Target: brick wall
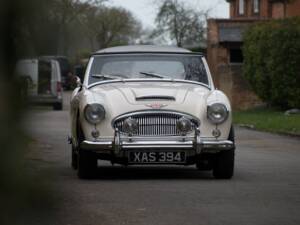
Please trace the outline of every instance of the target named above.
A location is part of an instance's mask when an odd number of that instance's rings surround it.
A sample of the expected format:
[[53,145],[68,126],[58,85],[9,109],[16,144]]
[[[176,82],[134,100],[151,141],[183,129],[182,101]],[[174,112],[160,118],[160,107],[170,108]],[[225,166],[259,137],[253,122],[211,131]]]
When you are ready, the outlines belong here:
[[239,0],[231,0],[230,3],[230,18],[240,19],[259,18],[263,19],[272,18],[276,19],[279,18],[289,17],[296,16],[300,16],[300,0],[294,0],[288,3],[283,0],[281,1],[260,0],[260,10],[259,14],[254,14],[253,11],[253,0],[245,0],[245,14],[243,15],[239,15],[238,10],[239,4]]
[[252,23],[254,21],[249,21],[243,20],[239,21],[235,20],[219,20],[209,19],[208,22],[208,34],[207,57],[208,63],[210,67],[212,75],[216,88],[223,91],[229,98],[234,109],[246,109],[261,104],[261,102],[255,94],[251,91],[247,81],[243,78],[242,73],[242,64],[230,64],[230,43],[219,43],[219,27],[235,27],[246,26]]
[[245,0],[246,6],[245,15],[241,16],[238,13],[238,0],[230,0],[230,15],[231,19],[226,20],[210,19],[208,20],[207,45],[207,58],[212,74],[215,85],[218,89],[224,91],[231,101],[232,105],[234,109],[245,109],[262,104],[258,97],[252,92],[247,82],[243,77],[242,72],[242,64],[230,64],[230,48],[240,48],[243,40],[232,42],[219,41],[220,27],[224,28],[229,27],[246,27],[253,23],[266,19],[275,18],[280,18],[292,16],[300,16],[300,0],[295,0],[286,5],[281,1],[260,0],[260,11],[258,15],[253,13],[253,0]]
[[284,4],[279,2],[276,2],[272,4],[272,18],[276,19],[283,18],[284,18],[285,14],[284,16],[285,9],[284,8]]
[[296,16],[300,16],[300,0],[295,0],[293,1],[289,4],[286,6],[286,16],[289,17]]

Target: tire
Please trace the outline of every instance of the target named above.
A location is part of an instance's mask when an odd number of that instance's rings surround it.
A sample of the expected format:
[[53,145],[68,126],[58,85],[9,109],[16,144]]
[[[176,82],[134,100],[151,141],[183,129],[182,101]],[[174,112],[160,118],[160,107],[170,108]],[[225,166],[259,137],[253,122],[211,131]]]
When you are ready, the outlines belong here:
[[[89,152],[84,150],[80,148],[80,145],[78,147],[77,155],[76,153],[77,165],[77,174],[80,179],[86,179],[93,178],[97,168],[97,159],[96,155],[92,152]],[[81,126],[78,124],[77,123],[78,141],[80,143],[84,140],[84,135],[82,131]]]
[[[215,159],[213,170],[213,176],[217,179],[231,179],[234,174],[234,166],[235,152],[235,148],[228,150],[226,150],[216,154]],[[231,127],[228,139],[234,143],[235,143],[234,127]]]
[[78,156],[76,152],[74,147],[72,145],[72,150],[71,155],[72,153],[71,160],[71,165],[74,170],[77,170],[78,168]]
[[214,155],[212,154],[206,154],[202,155],[196,159],[196,168],[200,171],[209,171],[213,169],[214,161]]
[[217,179],[231,179],[234,173],[234,159],[235,151],[236,150],[232,149],[230,150],[223,151],[217,154],[215,160],[213,171],[213,176]]
[[63,105],[62,102],[56,102],[55,104],[54,102],[53,109],[56,111],[61,111],[63,109]]
[[95,155],[91,152],[87,152],[83,150],[79,149],[78,158],[78,169],[77,174],[80,179],[89,179],[94,177],[97,167],[97,159]]

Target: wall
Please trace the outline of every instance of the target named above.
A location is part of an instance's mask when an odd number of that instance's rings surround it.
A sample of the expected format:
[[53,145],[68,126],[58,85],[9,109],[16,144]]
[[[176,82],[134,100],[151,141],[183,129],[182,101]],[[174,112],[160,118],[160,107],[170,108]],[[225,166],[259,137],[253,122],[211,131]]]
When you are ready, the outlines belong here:
[[219,20],[209,19],[208,22],[208,35],[207,58],[212,74],[214,82],[216,87],[224,92],[229,98],[234,109],[246,109],[261,104],[261,102],[255,94],[251,91],[247,81],[243,78],[242,73],[242,64],[230,64],[230,49],[233,45],[235,47],[240,46],[241,43],[219,43],[219,27],[232,27],[247,26],[253,22],[243,20],[237,21],[239,20]]
[[300,0],[294,0],[294,1],[287,5],[286,8],[286,16],[289,17],[296,16],[300,16]]
[[240,19],[259,18],[263,19],[272,18],[276,19],[280,18],[296,16],[300,16],[300,0],[294,0],[289,3],[284,3],[284,1],[280,1],[260,0],[260,11],[258,15],[253,13],[253,1],[251,0],[245,0],[245,14],[243,15],[239,15],[238,10],[239,4],[239,0],[234,0],[230,1],[230,18]]
[[272,8],[272,18],[276,19],[283,18],[285,17],[284,13],[285,12],[284,5],[284,4],[279,2],[274,2],[272,5],[271,10]]

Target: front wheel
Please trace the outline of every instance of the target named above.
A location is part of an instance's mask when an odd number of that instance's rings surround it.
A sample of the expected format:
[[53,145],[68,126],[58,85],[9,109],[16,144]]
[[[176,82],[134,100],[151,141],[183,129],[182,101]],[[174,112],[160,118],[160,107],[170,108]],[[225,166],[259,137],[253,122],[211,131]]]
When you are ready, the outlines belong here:
[[71,165],[74,170],[77,170],[78,168],[78,154],[77,154],[75,149],[72,145],[71,160]]
[[77,154],[78,160],[78,164],[77,162],[78,169],[77,173],[79,178],[84,179],[92,178],[94,175],[96,171],[97,167],[97,157],[91,152],[87,152],[81,149],[80,148],[78,155]]
[[217,154],[215,160],[213,171],[213,176],[218,179],[231,179],[234,173],[234,159],[235,151],[236,150],[232,149],[230,150],[223,151]]

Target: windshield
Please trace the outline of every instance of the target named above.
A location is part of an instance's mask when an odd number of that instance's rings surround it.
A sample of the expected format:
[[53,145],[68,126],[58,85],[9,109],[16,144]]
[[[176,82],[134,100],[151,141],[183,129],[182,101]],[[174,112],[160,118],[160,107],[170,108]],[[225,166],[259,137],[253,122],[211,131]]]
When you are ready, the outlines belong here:
[[150,54],[125,54],[123,55],[95,56],[90,70],[88,83],[89,85],[102,80],[121,79],[178,79],[196,81],[208,85],[208,80],[206,71],[201,56],[196,55]]

